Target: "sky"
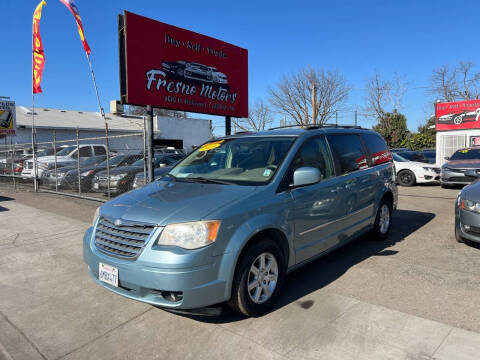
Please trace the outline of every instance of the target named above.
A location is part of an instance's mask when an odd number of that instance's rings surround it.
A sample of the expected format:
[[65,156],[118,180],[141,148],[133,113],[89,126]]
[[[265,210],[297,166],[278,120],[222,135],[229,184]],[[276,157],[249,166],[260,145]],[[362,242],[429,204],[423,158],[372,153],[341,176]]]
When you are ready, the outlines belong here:
[[[399,110],[406,115],[409,129],[415,131],[433,112],[433,97],[426,92],[433,69],[445,64],[454,65],[458,60],[479,62],[476,39],[480,2],[476,1],[363,0],[273,1],[229,1],[101,0],[75,0],[83,21],[86,38],[92,50],[91,56],[103,107],[108,111],[110,99],[119,99],[117,16],[126,10],[170,24],[213,37],[247,49],[249,53],[249,102],[254,103],[258,98],[268,102],[270,88],[274,88],[284,76],[308,67],[336,70],[343,74],[352,89],[348,102],[340,109],[340,124],[353,124],[354,110],[359,110],[359,124],[367,128],[375,124],[374,120],[365,118],[361,110],[365,105],[365,81],[376,72],[386,79],[391,79],[397,72],[409,82]],[[35,95],[35,106],[73,110],[98,111],[97,103],[87,60],[72,15],[59,0],[47,0],[40,26],[46,60],[42,83],[43,93]],[[3,56],[1,61],[0,96],[9,96],[17,105],[32,106],[31,86],[32,14],[39,0],[0,0],[2,11],[0,26]],[[208,115],[190,114],[194,117],[213,119],[216,133],[224,132],[223,118]],[[275,114],[276,122],[283,116]]]

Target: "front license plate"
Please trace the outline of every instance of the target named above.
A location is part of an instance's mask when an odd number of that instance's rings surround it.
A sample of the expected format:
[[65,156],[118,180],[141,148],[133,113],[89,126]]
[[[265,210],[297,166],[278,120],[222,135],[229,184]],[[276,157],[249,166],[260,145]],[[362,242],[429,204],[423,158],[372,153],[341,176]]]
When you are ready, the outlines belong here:
[[118,269],[112,266],[106,264],[100,263],[99,264],[99,280],[109,284],[113,286],[118,287]]
[[99,184],[98,183],[94,183],[93,186],[94,189],[97,190],[99,189]]

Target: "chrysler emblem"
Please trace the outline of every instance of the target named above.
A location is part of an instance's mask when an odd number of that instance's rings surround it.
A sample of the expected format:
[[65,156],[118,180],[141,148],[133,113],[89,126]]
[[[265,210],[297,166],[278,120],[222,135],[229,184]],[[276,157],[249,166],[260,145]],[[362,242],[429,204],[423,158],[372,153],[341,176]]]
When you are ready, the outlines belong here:
[[114,222],[115,225],[117,226],[121,226],[123,224],[121,220],[122,219],[116,219]]

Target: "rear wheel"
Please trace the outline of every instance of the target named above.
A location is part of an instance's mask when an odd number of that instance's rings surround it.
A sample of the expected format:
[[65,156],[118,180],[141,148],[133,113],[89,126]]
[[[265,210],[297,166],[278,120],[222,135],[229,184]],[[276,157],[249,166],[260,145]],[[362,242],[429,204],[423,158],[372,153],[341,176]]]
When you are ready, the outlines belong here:
[[234,311],[241,313],[247,316],[260,316],[267,312],[274,304],[277,299],[280,288],[283,282],[284,272],[284,259],[281,248],[272,240],[268,238],[264,238],[253,245],[242,255],[237,266],[232,287],[231,297],[228,304]]
[[387,238],[390,231],[392,220],[392,204],[387,198],[383,198],[381,202],[379,207],[378,207],[375,221],[373,230],[372,231],[372,235],[378,240],[384,240]]
[[412,186],[415,184],[416,180],[415,174],[412,171],[408,170],[401,170],[398,174],[398,181],[401,186]]

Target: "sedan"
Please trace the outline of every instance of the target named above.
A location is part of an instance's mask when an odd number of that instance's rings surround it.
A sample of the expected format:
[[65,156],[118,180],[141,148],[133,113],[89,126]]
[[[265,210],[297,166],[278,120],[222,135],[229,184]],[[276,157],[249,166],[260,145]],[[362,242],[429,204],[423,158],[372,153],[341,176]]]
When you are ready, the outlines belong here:
[[480,175],[476,170],[467,170],[466,175],[477,179],[470,185],[464,187],[457,197],[455,204],[455,237],[457,241],[462,243],[467,240],[480,243],[480,183],[479,179]]
[[[108,177],[106,171],[98,172],[94,177],[92,183],[93,191],[106,193],[109,186],[111,194],[119,194],[131,190],[133,186],[135,175],[144,171],[144,159],[140,159],[129,166],[123,166],[110,170],[110,177]],[[174,154],[169,155],[163,154],[155,154],[154,164],[154,168],[164,167],[171,165],[185,156]]]
[[470,170],[480,169],[480,148],[476,147],[458,149],[451,157],[444,158],[449,161],[443,165],[441,169],[441,177],[440,179],[442,187],[448,187],[452,185],[463,185],[468,184],[475,180],[475,177],[469,176],[465,173]]
[[397,180],[399,185],[406,186],[411,186],[417,183],[435,183],[439,181],[440,175],[440,169],[435,166],[421,162],[411,161],[403,157],[403,153],[399,154],[400,153],[392,153],[393,158],[397,175]]

